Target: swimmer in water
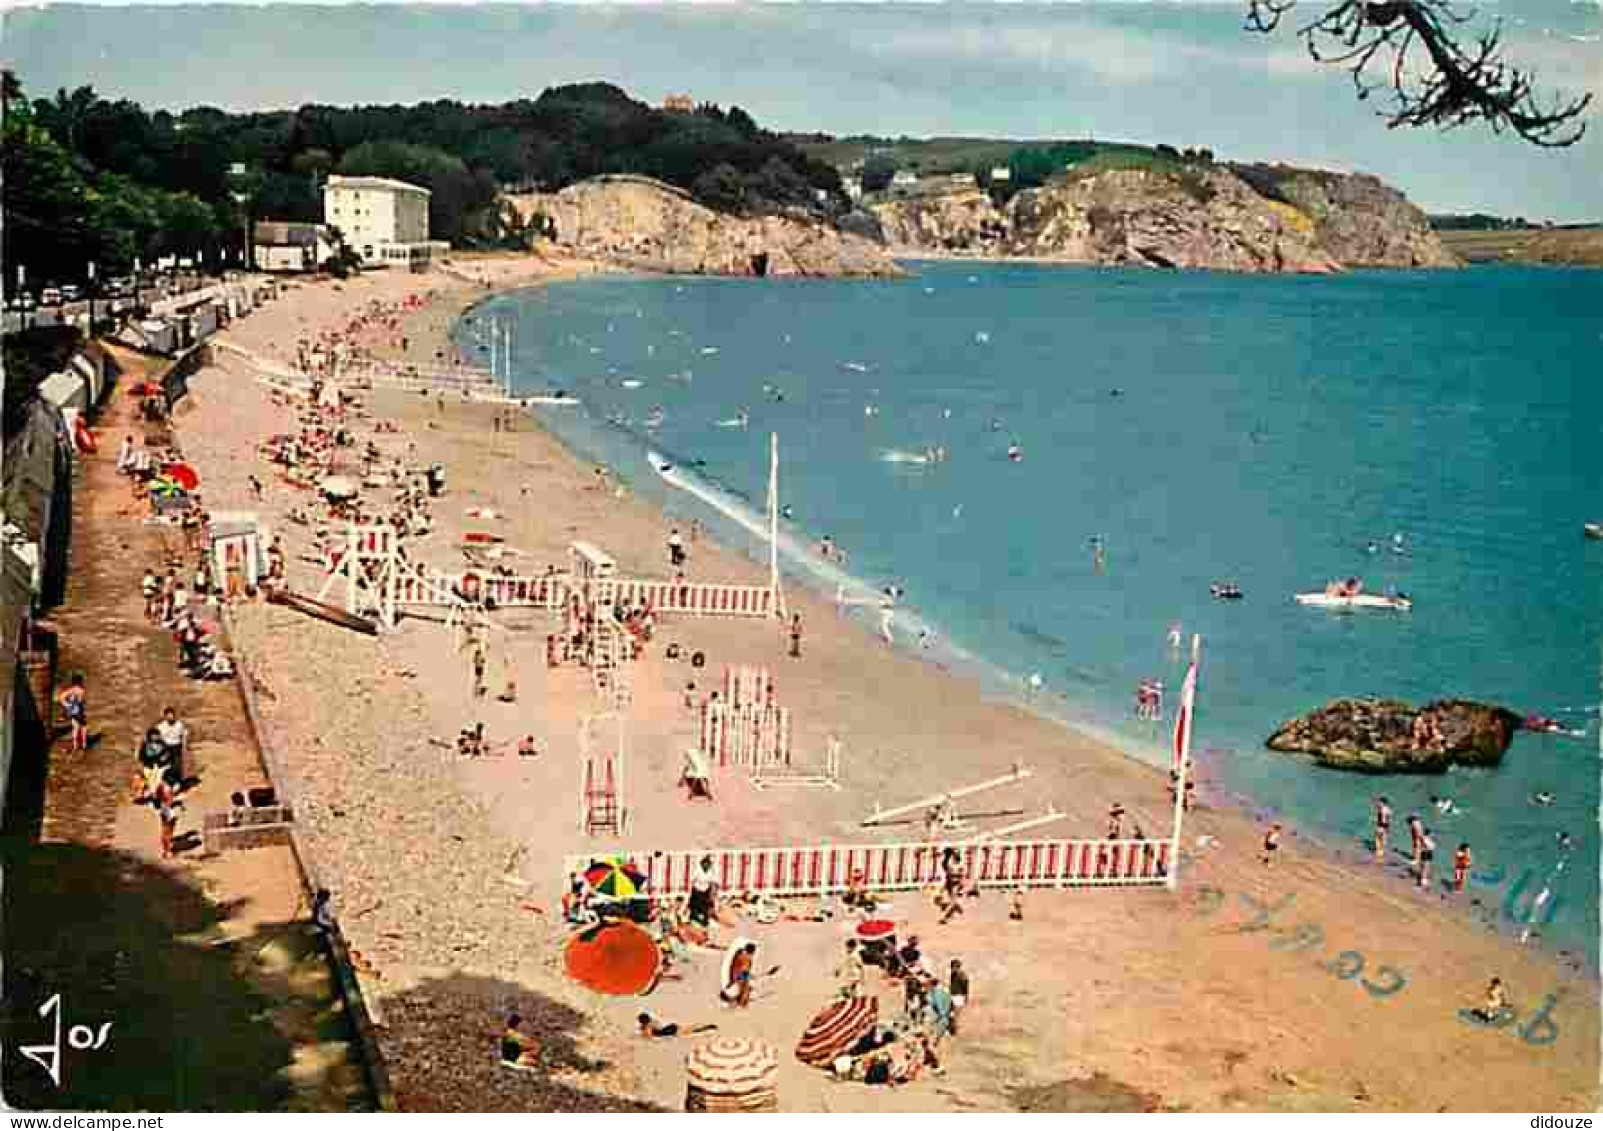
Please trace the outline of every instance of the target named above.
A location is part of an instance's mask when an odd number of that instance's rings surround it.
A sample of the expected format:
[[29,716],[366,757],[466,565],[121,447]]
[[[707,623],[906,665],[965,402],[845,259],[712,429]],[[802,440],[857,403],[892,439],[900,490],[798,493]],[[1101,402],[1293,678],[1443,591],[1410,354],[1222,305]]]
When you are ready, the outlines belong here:
[[1431,803],[1440,815],[1452,815],[1458,811],[1455,803],[1451,798],[1432,796],[1430,799]]
[[1549,791],[1543,790],[1532,794],[1530,798],[1530,803],[1540,806],[1550,806],[1554,804],[1556,800],[1555,795]]
[[1182,639],[1182,625],[1178,622],[1170,626],[1167,638],[1167,642],[1170,649],[1177,650],[1181,647]]
[[1039,691],[1043,686],[1044,682],[1040,672],[1033,672],[1027,679],[1027,685],[1033,691]]
[[875,405],[870,404],[865,406],[864,411],[865,417],[872,417],[876,415],[878,411]]
[[780,510],[780,515],[788,521],[793,519],[792,507],[788,504],[784,504]]
[[990,431],[994,433],[996,432],[1000,432],[1002,428],[1002,421],[998,418],[993,418],[990,423]]
[[1010,444],[1007,450],[1007,458],[1013,462],[1020,462],[1023,457],[1023,452],[1021,446],[1016,442]]
[[1367,545],[1367,553],[1372,555],[1379,553],[1379,547],[1377,543],[1371,540]]

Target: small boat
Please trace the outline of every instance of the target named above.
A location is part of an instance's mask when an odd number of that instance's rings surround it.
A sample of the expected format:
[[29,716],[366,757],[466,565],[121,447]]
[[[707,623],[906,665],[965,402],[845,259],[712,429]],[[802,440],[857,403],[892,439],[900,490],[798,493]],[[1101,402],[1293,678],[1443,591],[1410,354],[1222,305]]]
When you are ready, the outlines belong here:
[[1215,599],[1226,600],[1242,600],[1244,595],[1238,585],[1231,583],[1215,583],[1210,586],[1210,593]]
[[1603,540],[1603,523],[1588,522],[1584,524],[1584,534],[1586,538],[1596,540]]
[[1395,611],[1409,611],[1412,607],[1412,601],[1404,595],[1388,596],[1362,593],[1349,596],[1328,594],[1323,592],[1295,594],[1296,603],[1309,606],[1336,609],[1379,609]]

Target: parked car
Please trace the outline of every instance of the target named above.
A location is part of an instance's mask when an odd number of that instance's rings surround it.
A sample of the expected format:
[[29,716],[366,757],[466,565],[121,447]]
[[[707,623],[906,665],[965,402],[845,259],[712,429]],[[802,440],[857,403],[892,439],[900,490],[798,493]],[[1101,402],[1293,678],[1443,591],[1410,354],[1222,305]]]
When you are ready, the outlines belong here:
[[63,300],[62,292],[59,288],[53,287],[46,287],[41,291],[39,301],[42,306],[59,306]]
[[82,289],[76,285],[68,284],[61,287],[61,292],[62,298],[68,303],[80,301],[83,296]]

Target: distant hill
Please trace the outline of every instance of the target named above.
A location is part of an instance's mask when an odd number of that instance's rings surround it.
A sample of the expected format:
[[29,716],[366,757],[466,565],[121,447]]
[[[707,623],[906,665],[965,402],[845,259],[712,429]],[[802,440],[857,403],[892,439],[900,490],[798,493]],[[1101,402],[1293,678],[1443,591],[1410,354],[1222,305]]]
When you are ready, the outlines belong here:
[[1437,234],[1448,249],[1469,263],[1519,263],[1603,267],[1603,225],[1493,230],[1438,230]]

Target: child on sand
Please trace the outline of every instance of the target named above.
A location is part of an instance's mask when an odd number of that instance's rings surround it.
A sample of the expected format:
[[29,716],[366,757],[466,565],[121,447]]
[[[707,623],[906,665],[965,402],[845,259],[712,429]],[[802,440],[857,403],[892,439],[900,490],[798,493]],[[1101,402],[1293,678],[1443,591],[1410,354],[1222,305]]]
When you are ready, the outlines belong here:
[[72,750],[77,751],[86,751],[88,735],[86,691],[84,684],[85,678],[82,673],[74,673],[67,688],[62,691],[58,697],[58,702],[71,730]]
[[1272,824],[1266,833],[1263,842],[1261,860],[1266,867],[1272,866],[1275,855],[1278,849],[1282,825],[1277,822]]
[[1508,1007],[1506,994],[1500,978],[1493,976],[1487,987],[1482,1008],[1471,1011],[1475,1019],[1490,1025],[1504,1015]]
[[1459,845],[1454,857],[1454,870],[1453,891],[1462,892],[1465,887],[1469,871],[1472,865],[1472,856],[1469,843],[1465,841]]
[[500,1041],[500,1058],[503,1065],[520,1068],[530,1068],[538,1066],[541,1047],[539,1040],[522,1032],[520,1028],[522,1018],[514,1012],[508,1016]]

